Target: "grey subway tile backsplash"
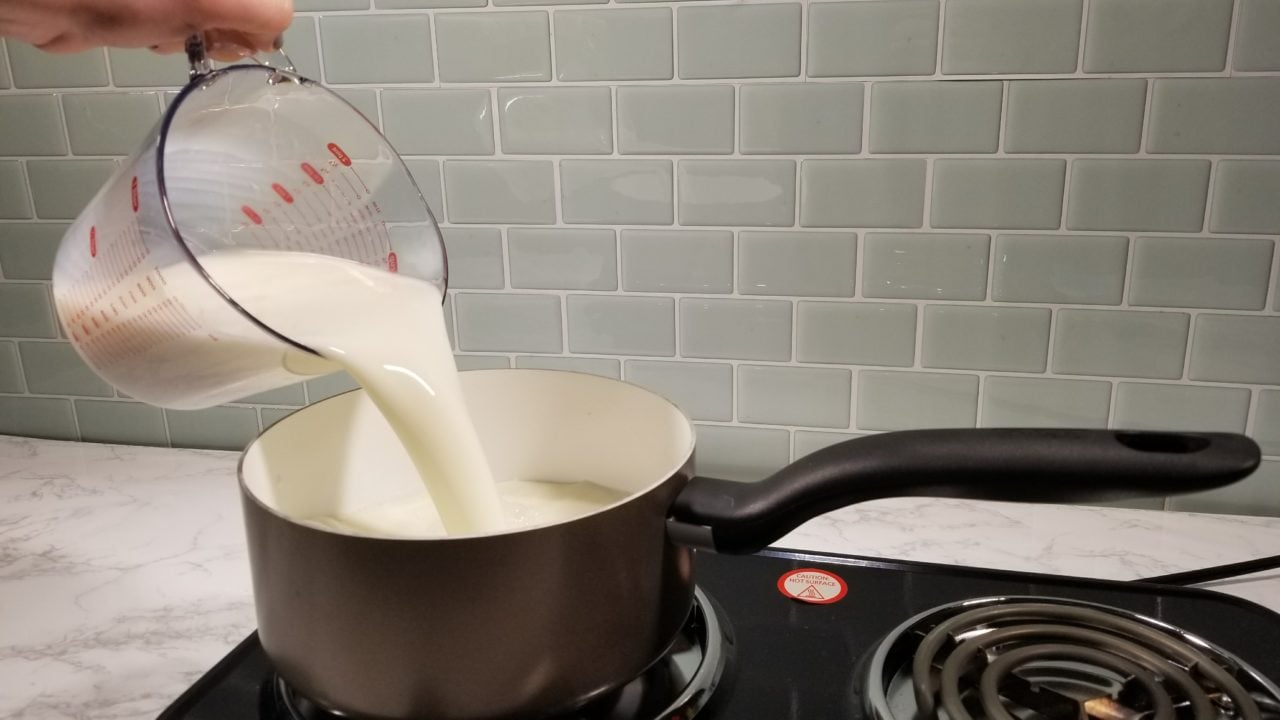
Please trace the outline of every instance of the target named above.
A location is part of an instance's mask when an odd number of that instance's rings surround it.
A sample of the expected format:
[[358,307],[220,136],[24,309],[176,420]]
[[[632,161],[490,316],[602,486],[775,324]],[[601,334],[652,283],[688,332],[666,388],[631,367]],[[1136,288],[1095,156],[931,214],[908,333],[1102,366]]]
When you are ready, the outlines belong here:
[[110,397],[114,395],[112,387],[97,376],[81,359],[69,342],[59,342],[26,341],[18,344],[28,391],[35,394],[59,394],[102,397]]
[[457,348],[463,351],[558,353],[563,351],[560,296],[536,294],[480,294],[463,292],[454,295],[454,305],[458,328]]
[[1245,428],[1250,399],[1249,389],[1166,384],[1122,382],[1117,384],[1113,428],[1182,431],[1209,431],[1242,433]]
[[607,154],[613,151],[613,124],[610,89],[605,87],[565,88],[530,87],[500,88],[497,95],[503,152],[515,154]]
[[931,368],[1010,371],[1037,373],[1045,371],[1047,361],[1051,310],[1043,308],[988,307],[928,305],[923,310],[923,338],[921,354],[921,366]]
[[791,358],[792,302],[777,300],[753,300],[682,298],[679,302],[679,353],[685,357],[699,358],[785,361]]
[[854,433],[844,433],[825,431],[797,430],[793,432],[793,460],[799,459],[813,453],[841,442],[864,436]]
[[942,73],[947,74],[1041,73],[1070,73],[1076,70],[1081,26],[1082,0],[949,0],[945,7],[942,59]]
[[381,93],[384,130],[389,141],[402,153],[430,155],[493,155],[495,148],[490,92],[484,89],[388,90]]
[[1276,515],[1275,509],[1280,503],[1280,493],[1276,492],[1280,484],[1280,461],[1263,461],[1257,471],[1246,479],[1215,490],[1170,497],[1168,506],[1169,510],[1190,512]]
[[734,242],[732,232],[713,230],[622,230],[620,240],[622,288],[629,291],[683,293],[731,293],[734,286]]
[[165,446],[169,444],[168,434],[164,413],[161,409],[141,403],[111,400],[74,400],[74,408],[80,432],[80,439],[87,442]]
[[740,365],[737,370],[737,413],[739,421],[746,423],[837,428],[848,428],[850,419],[851,371],[846,369],[785,367],[779,366]]
[[308,397],[312,403],[358,388],[358,385],[350,375],[344,372],[339,372],[306,381],[305,385]]
[[672,162],[668,160],[561,160],[560,167],[561,200],[564,222],[569,223],[604,223],[671,225],[674,216]]
[[1194,331],[1188,377],[1192,380],[1276,385],[1280,384],[1280,317],[1204,313],[1197,316]]
[[23,377],[16,343],[9,341],[0,342],[0,393],[25,393],[25,383]]
[[459,371],[499,369],[507,369],[511,367],[511,361],[507,356],[484,355],[455,355],[455,363]]
[[1189,317],[1186,313],[1105,310],[1063,309],[1056,312],[1056,333],[1053,350],[1052,371],[1063,374],[1113,376],[1144,378],[1175,379],[1181,377],[1188,337]]
[[[353,10],[366,10],[370,8],[370,0],[293,0],[294,10],[303,11]],[[379,7],[382,7],[387,0],[379,0]]]
[[1280,196],[1280,161],[1248,160],[1222,160],[1217,163],[1209,226],[1211,232],[1231,232],[1280,234],[1280,204],[1274,200]]
[[918,228],[922,226],[925,194],[926,162],[922,159],[858,159],[854,160],[804,160],[800,167],[800,225],[808,227],[859,227]]
[[1240,0],[1236,41],[1231,62],[1233,69],[1247,71],[1273,71],[1280,70],[1280,44],[1275,41],[1280,35],[1280,5],[1270,0]]
[[794,225],[796,166],[792,160],[680,160],[678,164],[679,222],[686,225],[789,226]]
[[560,10],[554,14],[554,31],[557,78],[562,81],[626,80],[668,80],[674,76],[673,13],[670,7],[617,10]]
[[800,72],[802,8],[800,3],[707,6],[685,5],[677,9],[678,76],[687,79],[797,77]]
[[741,152],[745,154],[858,153],[861,147],[863,96],[863,85],[859,83],[771,83],[743,85],[740,90],[739,105],[741,122],[740,137]]
[[47,280],[51,279],[54,258],[62,238],[68,227],[68,223],[24,223],[8,223],[0,227],[0,269],[6,279],[27,280]]
[[984,427],[1036,427],[1103,428],[1107,426],[1110,407],[1111,386],[1108,382],[1003,376],[993,375],[983,379],[983,395],[980,424]]
[[990,240],[987,234],[970,234],[867,233],[863,239],[862,293],[865,297],[952,300],[982,300],[986,297]]
[[[419,158],[404,158],[405,163],[414,181],[417,185],[433,216],[438,221],[443,221],[445,217],[443,202],[443,187],[439,160]],[[414,207],[413,212],[420,214],[420,208]]]
[[16,161],[0,160],[0,219],[27,219],[32,217],[31,201],[28,185],[22,163]]
[[856,396],[856,423],[860,430],[903,430],[923,428],[956,427],[961,428],[976,426],[979,380],[977,375],[894,371],[863,370],[858,373]]
[[294,409],[287,409],[267,407],[261,407],[258,409],[260,424],[263,431],[264,431],[294,412]]
[[1262,390],[1257,394],[1255,403],[1256,409],[1253,424],[1252,436],[1260,445],[1265,455],[1280,455],[1280,390]]
[[71,401],[66,399],[14,396],[0,396],[0,434],[8,434],[60,440],[78,440],[78,435]]
[[768,476],[789,462],[790,433],[784,429],[742,427],[700,424],[695,426],[697,441],[697,461],[699,474],[707,477],[746,482],[756,481]]
[[626,154],[728,154],[734,149],[734,88],[730,85],[660,85],[656,86],[624,86],[617,89],[618,120],[617,125],[619,152]]
[[523,11],[510,13],[466,12],[435,15],[440,80],[450,82],[484,82],[499,83],[547,81],[551,79],[550,29],[548,15],[546,11]]
[[[483,7],[487,0],[373,0],[375,7],[381,9],[408,9],[441,8]],[[353,3],[360,4],[365,0],[335,0],[340,3]],[[334,0],[321,0],[323,1],[334,2]]]
[[934,162],[931,219],[934,228],[1057,229],[1060,224],[1066,161],[1061,159],[1028,160],[940,159]]
[[143,48],[107,48],[107,56],[113,84],[119,88],[155,87],[179,88],[188,82],[188,68],[185,58],[179,59],[179,56],[162,56]]
[[[136,150],[160,117],[160,106],[156,93],[77,93],[62,95],[62,105],[65,115],[71,153],[78,155],[127,155]],[[62,129],[55,123],[51,126],[56,132]]]
[[305,404],[306,397],[303,383],[296,383],[285,387],[269,390],[246,397],[240,402],[271,405],[301,406]]
[[1072,162],[1066,225],[1070,230],[1122,230],[1196,232],[1202,229],[1210,167],[1209,160],[1078,159]]
[[65,155],[68,149],[57,97],[50,94],[33,94],[0,95],[0,126],[5,129],[0,135],[0,155]]
[[20,41],[10,39],[6,43],[14,88],[62,88],[103,87],[109,83],[105,50],[98,48],[71,54],[57,54],[47,53]]
[[26,165],[36,216],[43,219],[74,219],[104,184],[117,167],[114,161],[102,159],[44,159],[27,161]]
[[511,284],[512,288],[590,290],[614,290],[618,288],[617,269],[617,247],[613,231],[604,229],[528,228],[511,228],[508,232],[508,255],[510,266]]
[[243,450],[259,432],[257,412],[253,408],[220,406],[201,410],[183,411],[166,409],[164,413],[173,446],[223,450]]
[[939,0],[866,0],[857,2],[824,2],[808,4],[808,23],[807,72],[810,77],[932,75],[936,66],[939,13]]
[[999,81],[916,82],[897,81],[873,83],[871,92],[869,148],[873,153],[976,153],[995,152],[998,145],[1003,88]]
[[856,248],[856,236],[851,233],[819,232],[764,232],[744,231],[738,234],[738,290],[743,295],[787,295],[852,297],[854,293]]
[[550,224],[556,220],[556,211],[552,162],[546,161],[497,160],[490,161],[451,160],[444,163],[445,190],[449,221],[459,223],[529,223]]
[[455,289],[500,289],[505,286],[503,253],[501,233],[497,228],[445,227],[442,232],[448,261],[448,286]]
[[[326,81],[332,83],[432,82],[436,77],[433,63],[430,19],[425,15],[389,14],[376,15],[335,15],[321,17],[319,22]],[[442,46],[439,50],[442,64],[445,50]]]
[[1274,241],[1260,238],[1138,237],[1135,246],[1129,301],[1131,305],[1146,306],[1256,310],[1263,309],[1267,295]]
[[603,377],[621,379],[621,361],[617,359],[586,357],[534,355],[522,355],[515,358],[515,367],[520,368],[555,370],[597,375]]
[[1122,300],[1129,242],[1124,236],[1001,234],[996,237],[993,259],[993,274],[992,299],[999,302],[1013,302],[1118,305]]
[[1147,83],[1141,79],[1055,79],[1051,80],[1016,80],[1010,81],[1004,147],[1009,153],[1133,153],[1139,150]]
[[568,341],[569,351],[576,353],[651,356],[674,356],[676,347],[675,326],[675,302],[673,298],[661,297],[624,297],[597,295],[569,295],[567,299]]
[[58,336],[47,284],[43,283],[30,283],[0,282],[0,337],[19,338],[54,338]]
[[1280,77],[1249,77],[1243,78],[1172,78],[1154,80],[1150,124],[1147,148],[1150,153],[1254,154],[1280,154],[1280,123],[1259,122],[1259,118],[1280,117]]
[[[316,31],[317,17],[295,16],[291,24],[282,35],[283,47],[288,48],[287,53],[297,72],[306,77],[317,80],[323,77],[323,71]],[[183,56],[179,54],[174,58]]]
[[[1106,427],[1138,422],[1243,428],[1260,439],[1271,464],[1280,463],[1280,274],[1275,245],[1280,229],[1280,42],[1280,11],[1272,0],[772,0],[744,3],[485,0],[297,0],[300,14],[284,40],[300,69],[351,101],[401,152],[444,234],[451,270],[445,322],[460,368],[549,368],[625,378],[670,396],[700,424],[699,471],[754,481],[788,460],[855,433],[902,427],[994,425]],[[119,48],[63,58],[0,40],[0,231],[0,405],[0,415],[31,413],[0,431],[158,444],[233,444],[292,410],[356,386],[343,372],[246,398],[226,412],[185,417],[116,397],[70,353],[53,315],[49,283],[53,257],[69,223],[187,82],[185,58]],[[410,235],[407,195],[378,201],[397,243]],[[1216,505],[1244,511],[1261,495],[1249,489]]]
[[1225,67],[1233,0],[1090,0],[1089,13],[1086,23],[1083,68],[1084,72],[1145,72],[1149,73],[1219,71]]
[[916,308],[913,304],[899,303],[881,304],[820,301],[803,301],[797,305],[796,360],[800,362],[859,365],[910,367],[914,361],[916,330]]
[[625,365],[625,380],[660,394],[681,408],[692,420],[731,421],[733,417],[733,367],[726,363],[679,362],[644,360],[628,360]]

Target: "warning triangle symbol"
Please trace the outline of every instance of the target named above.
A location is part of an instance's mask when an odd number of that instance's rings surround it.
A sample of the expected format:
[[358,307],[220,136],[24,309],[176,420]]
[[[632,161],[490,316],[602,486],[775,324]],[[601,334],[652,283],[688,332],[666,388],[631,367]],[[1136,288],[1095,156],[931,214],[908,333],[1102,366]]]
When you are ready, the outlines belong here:
[[817,589],[814,585],[810,584],[796,596],[799,598],[822,600],[826,599]]

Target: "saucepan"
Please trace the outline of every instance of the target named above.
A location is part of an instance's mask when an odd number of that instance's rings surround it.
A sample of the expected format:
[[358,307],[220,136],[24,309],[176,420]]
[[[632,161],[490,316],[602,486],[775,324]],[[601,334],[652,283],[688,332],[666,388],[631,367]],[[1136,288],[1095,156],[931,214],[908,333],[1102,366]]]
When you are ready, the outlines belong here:
[[694,477],[694,427],[666,399],[625,382],[579,374],[533,369],[463,372],[462,386],[497,480],[591,481],[626,494],[618,503],[569,521],[493,534],[424,538],[336,532],[308,519],[417,496],[424,492],[394,434],[362,390],[352,391],[298,411],[265,431],[242,456],[240,476],[261,643],[281,677],[304,697],[338,715],[382,719],[434,718],[456,720],[547,717],[573,710],[632,679],[664,653],[692,609],[694,548],[735,553],[756,552],[812,516],[852,503],[892,496],[940,496],[1032,502],[1075,501],[1182,493],[1219,487],[1250,474],[1261,458],[1255,443],[1233,434],[1007,429],[905,431],[856,438],[814,453],[755,484]]

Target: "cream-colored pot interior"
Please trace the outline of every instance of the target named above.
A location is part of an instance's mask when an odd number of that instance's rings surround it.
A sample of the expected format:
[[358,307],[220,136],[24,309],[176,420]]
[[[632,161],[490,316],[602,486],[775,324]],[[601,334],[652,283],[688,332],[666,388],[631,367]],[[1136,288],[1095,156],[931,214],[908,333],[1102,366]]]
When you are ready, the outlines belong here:
[[[685,416],[663,397],[624,382],[576,373],[540,370],[486,370],[461,373],[461,381],[471,414],[496,480],[589,481],[634,496],[670,478],[693,453],[693,428]],[[426,492],[400,442],[366,394],[359,389],[309,406],[279,421],[251,444],[242,459],[241,476],[246,490],[267,508],[291,520],[340,514],[383,503],[419,497]]]

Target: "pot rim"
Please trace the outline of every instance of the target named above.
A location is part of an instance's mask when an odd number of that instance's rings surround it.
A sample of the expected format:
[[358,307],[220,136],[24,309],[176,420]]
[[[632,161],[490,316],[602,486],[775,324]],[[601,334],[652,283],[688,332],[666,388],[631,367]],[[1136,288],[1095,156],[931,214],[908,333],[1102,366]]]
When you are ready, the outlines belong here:
[[517,373],[533,375],[552,373],[575,376],[586,381],[628,385],[629,391],[647,394],[673,410],[683,420],[689,432],[688,446],[681,452],[679,461],[650,483],[605,506],[576,517],[548,523],[510,528],[489,532],[423,537],[412,537],[378,534],[353,530],[342,531],[305,522],[281,512],[264,502],[248,485],[245,478],[245,462],[253,448],[265,437],[301,412],[350,395],[364,393],[364,388],[355,388],[299,408],[256,435],[239,455],[236,467],[237,481],[241,495],[272,516],[304,529],[328,535],[356,540],[395,543],[411,542],[470,541],[543,531],[605,514],[651,492],[667,483],[692,461],[696,446],[696,427],[688,415],[678,406],[662,395],[623,380],[567,370],[528,368],[492,368],[466,371],[468,374]]

